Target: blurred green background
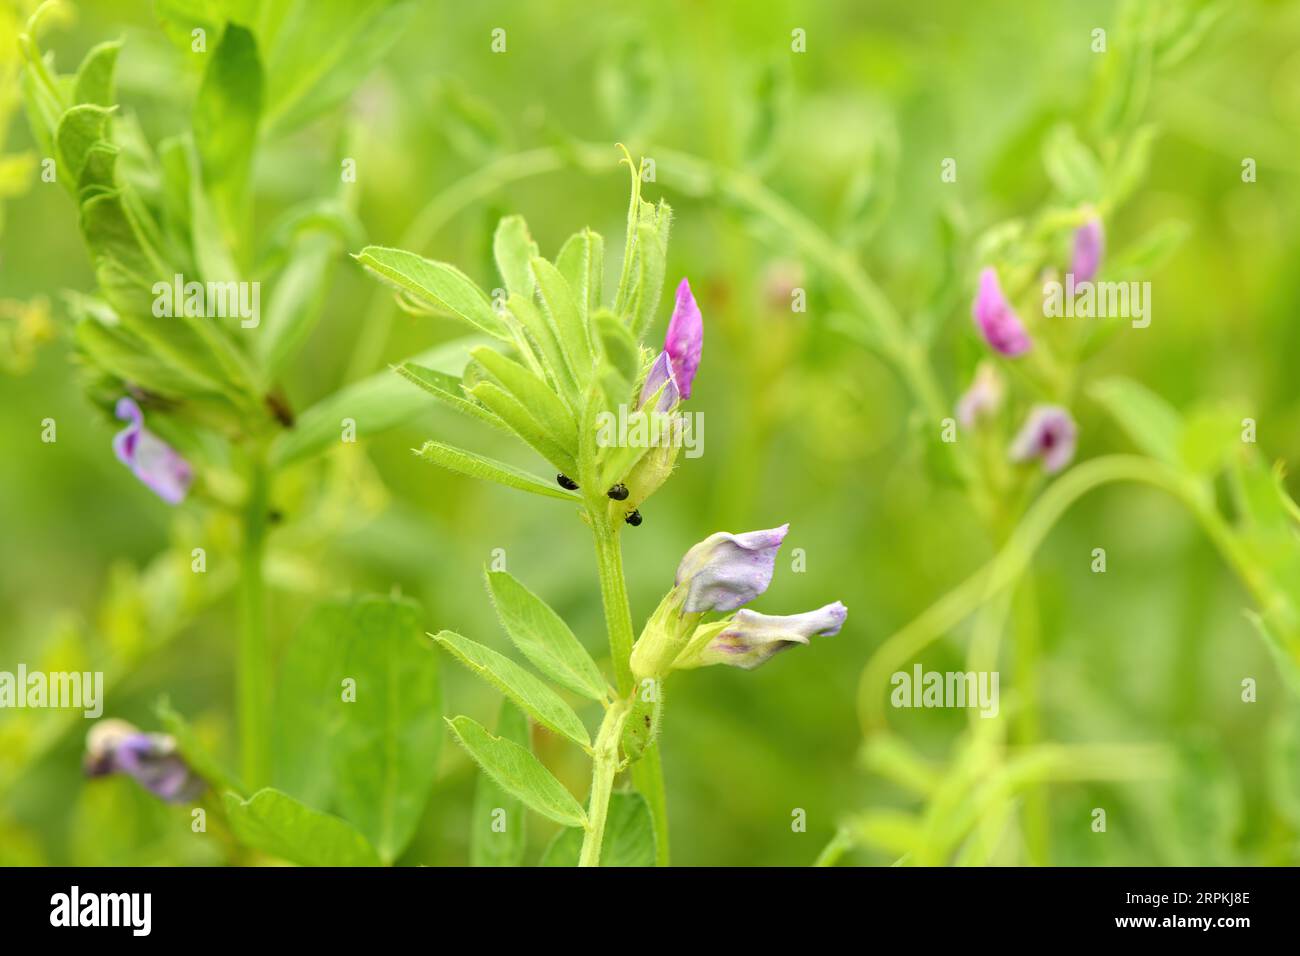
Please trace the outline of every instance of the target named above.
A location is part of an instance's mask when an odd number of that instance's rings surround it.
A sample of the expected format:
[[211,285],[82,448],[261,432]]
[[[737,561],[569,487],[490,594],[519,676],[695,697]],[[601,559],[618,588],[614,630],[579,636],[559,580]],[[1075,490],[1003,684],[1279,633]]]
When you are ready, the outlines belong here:
[[[950,402],[964,389],[978,349],[969,318],[975,235],[1002,219],[1035,213],[1050,193],[1041,142],[1057,122],[1084,122],[1102,72],[1089,35],[1098,26],[1122,49],[1124,16],[1118,3],[663,2],[639,11],[617,3],[423,2],[400,40],[347,105],[260,150],[255,171],[259,224],[296,201],[337,189],[339,152],[357,160],[356,211],[369,241],[452,262],[492,289],[491,233],[502,214],[523,213],[545,256],[584,224],[604,234],[612,261],[621,245],[628,184],[613,143],[654,158],[658,146],[750,172],[864,264],[908,324],[931,323],[934,359]],[[808,865],[846,818],[869,807],[908,806],[906,796],[861,766],[858,678],[873,648],[988,559],[994,547],[963,494],[929,474],[899,379],[850,333],[859,306],[779,228],[694,186],[662,158],[645,194],[675,207],[667,281],[689,276],[705,316],[705,354],[690,406],[705,413],[705,456],[686,460],[623,540],[637,626],[669,587],[680,554],[710,533],[792,524],[775,580],[757,608],[778,614],[843,599],[851,611],[844,631],[750,673],[711,667],[673,679],[663,746],[676,864]],[[1121,485],[1090,496],[1068,514],[1034,560],[1043,652],[1034,676],[1045,740],[1165,745],[1184,757],[1178,773],[1155,784],[1064,783],[1046,790],[1052,864],[1300,863],[1299,766],[1273,743],[1287,714],[1277,673],[1241,610],[1249,600],[1189,516],[1157,492]],[[1252,1],[1223,5],[1186,57],[1152,73],[1141,118],[1158,130],[1145,180],[1105,226],[1113,248],[1136,242],[1169,221],[1186,224],[1184,238],[1151,272],[1155,319],[1148,330],[1121,329],[1085,375],[1126,374],[1183,409],[1211,397],[1241,402],[1257,420],[1266,459],[1300,460],[1300,398],[1292,366],[1300,350],[1300,162],[1300,3]],[[234,530],[220,519],[165,507],[111,455],[112,427],[84,399],[64,336],[0,379],[0,668],[107,665],[108,714],[154,728],[153,706],[165,694],[219,752],[231,753]],[[589,534],[564,508],[431,469],[408,453],[428,436],[514,457],[434,407],[406,425],[283,481],[286,523],[271,541],[273,635],[282,642],[322,596],[397,589],[422,603],[427,624],[504,646],[481,583],[481,568],[502,548],[510,571],[551,602],[593,651],[605,640]],[[223,848],[190,835],[188,813],[155,804],[129,780],[83,781],[79,766],[86,722],[63,715],[0,712],[0,863],[217,863]],[[341,256],[323,318],[285,384],[294,407],[460,332],[448,322],[393,311],[386,293]],[[95,43],[122,35],[119,95],[153,139],[176,130],[194,85],[144,3],[95,0],[43,40],[67,70]],[[91,291],[94,282],[67,195],[28,170],[29,189],[4,201],[0,300],[46,298],[58,326],[64,289]],[[459,749],[447,744],[421,831],[403,863],[463,864],[475,770]],[[941,767],[956,754],[967,717],[949,710],[891,713],[893,730]],[[492,723],[498,698],[461,669],[443,667],[445,709]],[[1097,406],[1079,401],[1080,459],[1130,447]],[[553,740],[538,738],[539,755],[580,795],[586,766]],[[961,669],[963,640],[953,634],[924,657],[930,668]],[[573,141],[609,148],[603,167],[567,161]],[[11,116],[5,152],[34,149],[22,115]],[[194,541],[209,547],[209,574],[187,573]],[[1108,834],[1090,832],[1090,809],[1111,807]],[[790,312],[789,285],[808,289],[808,311]],[[1090,550],[1106,546],[1108,573],[1089,573]],[[942,158],[958,158],[958,182],[939,184]],[[1259,702],[1240,702],[1241,678],[1258,679]],[[889,864],[890,854],[866,848],[848,860]],[[1241,183],[1241,158],[1258,160],[1258,182]],[[1014,836],[996,861],[1025,862]],[[40,442],[45,417],[58,421],[58,443]],[[1161,3],[1172,20],[1204,5]],[[490,51],[495,27],[507,29],[507,53]],[[793,809],[807,810],[807,832],[791,831]],[[806,30],[806,53],[790,51],[794,28]],[[790,548],[806,551],[806,571],[792,571]],[[531,859],[552,830],[536,822]]]

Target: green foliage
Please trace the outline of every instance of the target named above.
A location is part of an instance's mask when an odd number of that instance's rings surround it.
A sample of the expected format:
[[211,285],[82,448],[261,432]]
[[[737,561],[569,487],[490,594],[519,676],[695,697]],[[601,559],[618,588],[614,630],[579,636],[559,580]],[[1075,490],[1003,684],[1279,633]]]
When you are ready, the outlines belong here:
[[306,866],[376,866],[380,864],[379,857],[360,832],[338,818],[315,810],[276,790],[263,788],[246,801],[233,794],[226,794],[225,806],[232,831],[241,842],[273,856]]

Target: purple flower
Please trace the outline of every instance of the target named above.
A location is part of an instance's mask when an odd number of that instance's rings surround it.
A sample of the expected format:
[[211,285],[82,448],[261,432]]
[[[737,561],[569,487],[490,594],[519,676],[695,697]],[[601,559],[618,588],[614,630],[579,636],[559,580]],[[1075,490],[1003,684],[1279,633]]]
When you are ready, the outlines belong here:
[[1101,221],[1094,217],[1075,231],[1071,270],[1075,283],[1090,281],[1096,274],[1099,269],[1104,250],[1104,236]]
[[739,534],[718,532],[692,547],[682,559],[676,574],[676,585],[686,588],[685,612],[733,611],[764,592],[772,580],[777,552],[788,531],[788,523],[776,528]]
[[812,636],[830,636],[838,633],[846,619],[847,608],[837,601],[816,610],[795,615],[772,616],[745,609],[738,611],[701,650],[693,666],[724,664],[749,669],[755,668],[779,652],[799,644],[809,644]]
[[128,427],[114,436],[113,448],[120,461],[132,469],[134,475],[166,502],[175,505],[183,500],[193,479],[193,473],[189,464],[169,445],[144,428],[142,411],[133,399],[125,397],[118,401],[115,412],[117,418],[129,422]]
[[87,776],[96,777],[125,772],[147,790],[165,802],[176,803],[188,802],[198,797],[206,787],[206,783],[190,769],[178,752],[174,739],[168,735],[142,732],[126,721],[111,719],[97,722],[88,733],[84,768]]
[[1070,413],[1062,407],[1053,405],[1039,405],[1032,408],[1024,425],[1012,444],[1010,451],[1011,461],[1022,462],[1034,458],[1040,459],[1046,473],[1055,473],[1067,466],[1074,457],[1077,438],[1077,427]]
[[972,308],[973,317],[984,338],[993,349],[1005,356],[1016,357],[1029,350],[1031,342],[1017,314],[1003,295],[995,269],[987,267],[980,274],[979,289]]
[[684,277],[677,289],[675,307],[668,326],[664,347],[670,359],[674,376],[682,398],[690,398],[692,384],[700,363],[703,337],[702,316],[691,291],[688,280]]
[[681,397],[668,352],[663,350],[653,364],[644,384],[637,405],[638,409],[642,407],[663,387],[662,392],[654,410],[665,413],[670,412],[678,403]]
[[964,428],[971,428],[980,418],[996,414],[1002,404],[1005,389],[1003,380],[991,361],[985,361],[980,363],[971,385],[959,399],[956,408],[958,422]]

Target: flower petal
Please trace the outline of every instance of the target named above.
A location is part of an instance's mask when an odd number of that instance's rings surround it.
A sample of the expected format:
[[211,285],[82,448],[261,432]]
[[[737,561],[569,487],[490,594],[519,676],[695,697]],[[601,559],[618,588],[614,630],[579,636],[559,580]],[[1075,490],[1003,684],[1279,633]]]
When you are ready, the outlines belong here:
[[1040,459],[1046,472],[1055,473],[1067,466],[1074,457],[1077,443],[1077,426],[1069,411],[1062,407],[1054,405],[1039,405],[1032,408],[1028,417],[1012,444],[1010,451],[1011,460],[1021,462],[1036,458]]
[[979,289],[972,308],[972,314],[978,328],[988,344],[999,353],[1009,357],[1016,357],[1028,351],[1031,346],[1031,341],[1018,316],[1002,292],[995,269],[987,267],[980,274]]
[[667,331],[664,348],[670,358],[677,385],[684,400],[690,397],[692,384],[701,361],[703,333],[702,315],[694,298],[687,279],[683,278],[676,291],[676,303]]
[[728,625],[700,652],[698,665],[723,664],[749,669],[755,668],[779,652],[799,644],[808,644],[813,636],[830,636],[838,633],[847,617],[847,607],[837,601],[813,611],[788,616],[771,616],[745,609],[739,611]]
[[676,585],[688,588],[683,610],[693,613],[709,611],[733,611],[764,592],[771,582],[776,555],[789,529],[788,523],[776,528],[739,534],[718,532],[691,548],[680,562],[676,577]]
[[144,428],[142,411],[133,399],[125,397],[118,401],[115,411],[117,418],[130,422],[125,429],[114,436],[112,449],[121,462],[131,468],[136,477],[169,504],[179,504],[185,497],[193,478],[193,469],[171,446]]
[[1071,270],[1075,283],[1090,281],[1096,274],[1099,269],[1104,250],[1104,236],[1101,220],[1094,218],[1077,229],[1074,234],[1074,243]]

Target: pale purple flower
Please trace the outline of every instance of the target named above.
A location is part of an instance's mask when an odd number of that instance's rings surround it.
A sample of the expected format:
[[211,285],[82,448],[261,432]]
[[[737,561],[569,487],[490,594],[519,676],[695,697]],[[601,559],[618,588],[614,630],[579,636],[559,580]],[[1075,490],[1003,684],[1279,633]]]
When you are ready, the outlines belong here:
[[789,528],[788,523],[776,528],[739,534],[718,532],[692,547],[682,559],[676,574],[676,585],[687,589],[684,610],[691,613],[735,610],[764,592],[771,582],[776,556]]
[[132,469],[134,475],[166,502],[175,505],[183,500],[193,479],[193,472],[189,464],[170,446],[145,428],[143,413],[134,400],[125,396],[117,402],[115,413],[117,418],[129,422],[128,427],[114,436],[113,448],[120,461]]
[[1028,351],[1031,346],[1031,341],[1020,319],[1002,292],[995,268],[987,267],[980,272],[979,289],[972,308],[972,315],[981,333],[990,346],[1002,355],[1016,357]]
[[701,360],[703,333],[702,315],[694,298],[687,279],[683,278],[676,291],[676,304],[666,332],[664,348],[670,359],[677,386],[683,399],[689,399],[691,392],[691,387]]
[[1010,451],[1011,460],[1021,462],[1036,458],[1040,459],[1046,473],[1055,473],[1067,466],[1074,457],[1077,440],[1077,426],[1067,409],[1055,405],[1039,405],[1033,407],[1024,425],[1012,444]]
[[1101,220],[1094,218],[1075,230],[1071,270],[1075,283],[1090,281],[1098,271],[1104,251],[1104,235]]
[[799,644],[809,644],[812,636],[830,636],[838,633],[846,620],[847,608],[837,601],[816,610],[794,615],[772,616],[745,609],[740,610],[700,652],[695,666],[722,664],[749,669],[757,667],[777,653]]
[[653,364],[644,384],[637,405],[638,409],[642,407],[662,388],[664,388],[654,409],[659,412],[669,412],[677,405],[681,397],[668,352],[663,350]]
[[162,801],[174,803],[188,802],[198,797],[206,787],[205,781],[191,770],[179,753],[174,739],[170,735],[142,732],[126,721],[111,719],[97,722],[88,733],[84,768],[87,776],[96,777],[125,772]]
[[994,415],[1001,408],[1005,390],[1005,386],[1001,376],[991,361],[980,362],[971,385],[959,399],[956,408],[958,423],[965,428],[970,428],[981,418]]

